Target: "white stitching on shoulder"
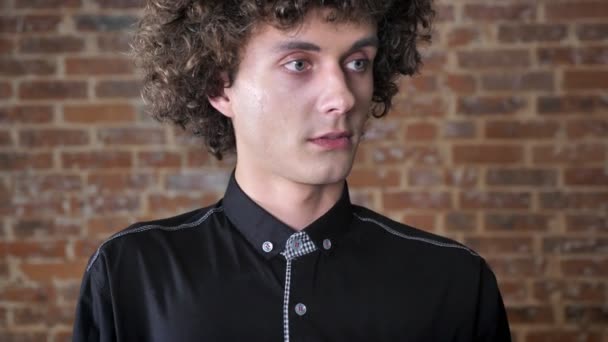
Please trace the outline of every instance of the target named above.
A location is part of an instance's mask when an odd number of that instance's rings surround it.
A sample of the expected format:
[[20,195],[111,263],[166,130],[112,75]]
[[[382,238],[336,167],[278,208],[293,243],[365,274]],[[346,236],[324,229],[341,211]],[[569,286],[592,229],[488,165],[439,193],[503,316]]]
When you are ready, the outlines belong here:
[[466,247],[457,244],[441,242],[425,238],[417,237],[404,234],[397,231],[391,228],[386,225],[371,218],[365,218],[360,216],[356,214],[352,214],[360,220],[366,222],[371,222],[376,224],[381,227],[388,232],[392,234],[406,239],[419,241],[427,243],[441,247],[453,248],[462,249],[466,251],[475,256],[480,256],[470,249]]
[[86,271],[84,272],[88,272],[92,265],[98,257],[101,249],[104,245],[113,240],[122,236],[133,233],[136,233],[153,229],[158,229],[168,231],[174,231],[194,227],[200,224],[206,220],[212,213],[223,211],[223,207],[219,207],[211,209],[207,212],[199,219],[193,222],[187,223],[182,224],[177,226],[169,226],[169,227],[158,225],[146,225],[129,230],[122,231],[112,236],[101,244],[96,251],[93,257],[87,266]]

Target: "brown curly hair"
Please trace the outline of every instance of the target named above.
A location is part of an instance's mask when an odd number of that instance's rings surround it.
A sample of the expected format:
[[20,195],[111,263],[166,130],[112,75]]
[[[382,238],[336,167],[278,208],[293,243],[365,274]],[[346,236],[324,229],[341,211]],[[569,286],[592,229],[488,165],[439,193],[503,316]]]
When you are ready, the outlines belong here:
[[384,116],[390,108],[392,99],[397,92],[396,80],[399,75],[412,75],[421,67],[421,57],[416,44],[421,41],[430,41],[430,26],[434,13],[430,0],[149,0],[134,36],[132,51],[137,63],[144,75],[142,96],[152,116],[161,121],[170,121],[203,138],[208,150],[218,159],[222,159],[223,154],[235,151],[235,136],[231,121],[212,106],[206,98],[222,95],[224,87],[232,85],[239,63],[239,55],[255,25],[266,23],[281,29],[290,29],[303,22],[305,16],[313,8],[326,7],[330,10],[326,20],[337,22],[371,20],[377,24],[379,47],[373,66],[374,86],[372,115],[376,117]]

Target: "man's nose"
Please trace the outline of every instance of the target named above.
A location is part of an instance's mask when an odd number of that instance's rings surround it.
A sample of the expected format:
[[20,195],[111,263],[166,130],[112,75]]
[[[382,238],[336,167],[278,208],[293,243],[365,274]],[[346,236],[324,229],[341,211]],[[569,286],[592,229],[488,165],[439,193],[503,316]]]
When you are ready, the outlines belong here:
[[355,104],[355,98],[344,72],[339,66],[333,66],[327,69],[322,78],[320,84],[321,88],[319,101],[320,111],[327,114],[334,114],[341,115],[349,112]]

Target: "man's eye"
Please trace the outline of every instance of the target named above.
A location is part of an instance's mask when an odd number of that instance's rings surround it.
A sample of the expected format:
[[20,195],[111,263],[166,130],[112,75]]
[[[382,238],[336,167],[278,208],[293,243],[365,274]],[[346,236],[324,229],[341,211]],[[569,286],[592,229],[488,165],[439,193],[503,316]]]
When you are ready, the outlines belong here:
[[366,70],[369,64],[369,60],[365,59],[357,59],[348,63],[347,66],[349,69],[360,72]]
[[285,64],[285,67],[289,70],[295,72],[302,72],[308,69],[310,64],[303,60],[294,60]]

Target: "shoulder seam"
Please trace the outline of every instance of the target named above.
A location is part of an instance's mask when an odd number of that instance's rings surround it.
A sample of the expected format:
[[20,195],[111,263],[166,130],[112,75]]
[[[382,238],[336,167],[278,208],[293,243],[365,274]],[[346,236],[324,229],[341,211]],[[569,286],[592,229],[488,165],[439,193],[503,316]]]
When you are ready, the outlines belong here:
[[441,242],[426,238],[413,236],[401,233],[390,227],[372,218],[362,217],[358,215],[353,213],[353,215],[362,221],[374,223],[382,228],[386,231],[392,234],[405,239],[418,241],[427,243],[433,245],[446,248],[453,248],[460,249],[464,250],[468,252],[472,255],[479,257],[479,255],[469,248],[458,244]]
[[146,225],[130,229],[125,230],[114,235],[109,238],[100,245],[97,249],[94,255],[91,259],[86,268],[86,272],[88,272],[98,257],[102,247],[111,241],[115,239],[129,234],[142,232],[154,229],[158,229],[168,231],[175,231],[183,229],[190,228],[194,227],[204,222],[210,215],[214,213],[223,211],[223,207],[219,207],[208,210],[201,218],[193,222],[185,223],[175,226],[165,226],[154,224]]

